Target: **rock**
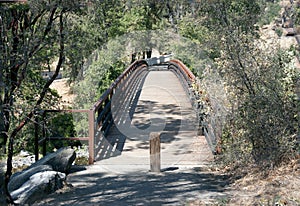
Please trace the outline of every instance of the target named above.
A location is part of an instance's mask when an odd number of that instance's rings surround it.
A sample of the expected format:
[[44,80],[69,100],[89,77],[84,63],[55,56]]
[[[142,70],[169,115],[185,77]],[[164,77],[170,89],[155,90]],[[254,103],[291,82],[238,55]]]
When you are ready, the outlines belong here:
[[19,154],[19,156],[24,157],[30,156],[30,153],[28,151],[22,150],[21,150]]
[[5,174],[4,169],[5,165],[4,161],[0,160],[0,205],[6,205],[6,200],[4,190],[4,180]]
[[66,176],[64,173],[53,171],[45,171],[43,172],[39,172],[31,176],[28,181],[23,184],[20,188],[11,192],[11,195],[14,201],[14,203],[21,205],[29,204],[29,205],[40,199],[44,196],[48,194],[52,193],[58,189],[62,188],[64,184],[63,183],[65,180]]
[[285,34],[286,32],[286,36],[294,36],[296,33],[294,29],[295,28],[287,28]]
[[74,150],[70,148],[62,148],[53,153],[51,153],[39,160],[30,166],[29,169],[35,167],[39,165],[48,165],[52,166],[53,170],[56,171],[68,174],[69,171],[76,157],[76,154]]
[[22,168],[26,168],[28,167],[35,162],[35,157],[34,155],[30,155],[25,157],[19,155],[16,157],[14,157],[12,162],[13,168],[17,169],[15,170]]
[[63,187],[63,183],[66,177],[66,175],[69,171],[75,159],[76,155],[75,150],[68,148],[62,148],[57,151],[53,153],[51,153],[34,163],[29,167],[21,172],[15,173],[11,178],[8,187],[8,189],[12,197],[16,204],[24,205],[25,204],[30,204],[39,199],[44,195],[49,194]]
[[21,172],[16,173],[12,175],[8,185],[8,189],[10,193],[11,192],[17,189],[30,179],[31,176],[37,173],[47,171],[53,171],[52,166],[48,165],[38,165],[38,166],[30,168],[30,169],[25,170]]

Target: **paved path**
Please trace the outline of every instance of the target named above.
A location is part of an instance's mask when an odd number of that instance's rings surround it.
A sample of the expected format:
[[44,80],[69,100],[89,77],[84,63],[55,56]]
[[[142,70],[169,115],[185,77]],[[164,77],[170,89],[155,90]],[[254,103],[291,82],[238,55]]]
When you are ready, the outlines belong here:
[[[184,205],[193,202],[209,203],[212,198],[223,198],[224,187],[227,183],[222,175],[217,175],[207,171],[207,167],[212,161],[213,157],[203,136],[198,136],[195,116],[190,102],[176,76],[171,71],[150,71],[146,77],[141,91],[136,92],[138,98],[136,102],[124,109],[123,117],[115,116],[115,125],[108,138],[102,140],[97,162],[83,171],[77,172],[69,175],[68,180],[74,187],[59,197],[54,194],[38,205]],[[162,173],[149,173],[149,132],[161,132],[161,147]],[[129,115],[134,108],[134,114]]]

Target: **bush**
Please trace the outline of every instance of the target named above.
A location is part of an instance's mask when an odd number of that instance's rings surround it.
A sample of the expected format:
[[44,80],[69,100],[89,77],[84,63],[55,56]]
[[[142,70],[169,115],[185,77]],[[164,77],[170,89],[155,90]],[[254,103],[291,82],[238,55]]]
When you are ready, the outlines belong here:
[[280,6],[278,1],[273,2],[275,3],[271,2],[267,2],[265,8],[265,12],[263,13],[262,14],[260,18],[259,23],[260,26],[270,24],[278,15],[279,17],[279,11],[281,10],[281,6]]
[[[295,55],[294,50],[281,51],[273,48],[269,50],[261,50],[247,41],[247,45],[243,44],[243,40],[241,40],[237,51],[231,50],[229,59],[225,53],[219,60],[218,68],[225,82],[225,89],[227,93],[230,114],[221,139],[227,162],[254,162],[264,167],[273,167],[295,156],[297,152],[296,137],[299,131],[299,114],[300,108],[296,93],[297,81],[299,81],[299,73],[294,66],[294,61]],[[238,51],[238,54],[233,52]]]

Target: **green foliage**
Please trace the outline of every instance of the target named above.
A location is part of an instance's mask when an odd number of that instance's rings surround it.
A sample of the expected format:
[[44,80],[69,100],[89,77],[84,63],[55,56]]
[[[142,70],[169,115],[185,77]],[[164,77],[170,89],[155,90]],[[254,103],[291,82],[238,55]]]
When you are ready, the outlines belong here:
[[[65,138],[72,137],[76,137],[77,135],[75,129],[73,118],[73,115],[69,113],[60,113],[62,114],[57,114],[53,115],[49,114],[47,115],[48,119],[47,124],[47,136],[52,137],[61,137]],[[56,140],[52,140],[48,142],[47,147],[47,151],[52,151],[54,147],[55,148],[58,149],[62,147],[77,145],[81,145],[79,141],[71,141],[65,140],[67,141]]]
[[[104,91],[106,91],[116,78],[122,73],[125,68],[125,63],[121,61],[122,57],[122,44],[117,44],[120,42],[110,42],[105,50],[100,51],[96,51],[95,56],[100,58],[93,62],[85,69],[83,78],[73,87],[74,94],[76,95],[75,101],[73,107],[83,109],[90,109],[93,104],[98,101]],[[88,122],[87,115],[82,114],[74,114],[74,118],[76,123],[76,127],[77,135],[82,136],[88,136],[88,132],[87,130],[88,126]]]
[[211,62],[205,49],[201,48],[201,45],[191,41],[190,40],[186,38],[182,38],[180,42],[172,43],[171,42],[170,49],[174,54],[174,58],[180,59],[191,71],[199,77],[203,77],[203,72],[205,69],[210,63]]
[[273,2],[266,2],[266,5],[264,7],[264,11],[261,15],[260,19],[258,23],[261,26],[269,24],[273,21],[274,21],[275,18],[279,16],[279,13],[281,9],[281,7],[278,0]]
[[184,17],[179,23],[179,30],[180,35],[191,40],[192,41],[199,44],[206,42],[209,37],[209,32],[208,28],[202,25],[201,26],[201,22],[193,21],[195,20],[191,17]]
[[230,35],[231,31],[237,30],[240,32],[251,33],[255,32],[255,27],[256,29],[255,23],[257,23],[261,12],[261,8],[258,1],[251,1],[243,0],[239,1],[235,0],[213,0],[212,2],[208,2],[204,4],[202,10],[205,14],[205,24],[211,29],[220,33],[216,34],[223,34],[228,33],[225,35]]
[[283,32],[281,28],[276,28],[275,33],[279,36],[277,37],[281,37],[283,34]]
[[294,16],[295,25],[300,25],[300,8],[298,5],[295,9]]
[[50,129],[49,127],[48,129],[50,133],[49,136],[52,137],[73,137],[75,136],[75,132],[73,122],[73,118],[72,114],[68,113],[64,113],[66,114],[60,114],[56,115],[50,119],[49,125],[51,125]]

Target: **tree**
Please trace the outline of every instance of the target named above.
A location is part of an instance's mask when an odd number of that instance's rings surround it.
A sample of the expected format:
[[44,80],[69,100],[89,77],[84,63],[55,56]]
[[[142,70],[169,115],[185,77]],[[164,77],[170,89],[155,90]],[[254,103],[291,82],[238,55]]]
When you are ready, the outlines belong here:
[[[14,143],[19,132],[35,117],[36,113],[43,105],[51,95],[51,91],[49,87],[59,74],[65,59],[65,40],[67,34],[65,24],[68,14],[73,14],[78,10],[79,2],[75,1],[69,1],[65,2],[52,0],[54,1],[42,1],[29,3],[13,4],[1,4],[0,11],[1,9],[1,61],[1,70],[0,77],[1,81],[0,94],[0,134],[2,147],[6,146],[8,140],[7,169],[5,176],[5,182],[6,194],[10,202],[12,202],[10,195],[7,190],[7,186],[12,172],[12,158],[14,151]],[[49,61],[53,62],[57,60],[54,73],[47,81],[42,80],[38,77],[43,69],[49,65]],[[28,108],[17,110],[17,103],[23,104],[27,102]],[[20,119],[17,124],[13,124],[15,116]],[[30,91],[26,92],[29,87],[34,87]],[[36,76],[39,80],[35,81]]]
[[292,61],[295,55],[293,51],[283,51],[275,45],[267,46],[259,38],[259,34],[256,24],[261,21],[261,17],[265,18],[263,13],[265,4],[260,1],[237,1],[233,0],[229,1],[216,0],[202,8],[205,13],[205,23],[206,27],[213,31],[213,41],[211,49],[220,51],[213,58],[215,63],[213,69],[219,73],[224,82],[224,86],[229,103],[227,107],[230,112],[227,117],[227,123],[222,138],[224,149],[228,152],[232,162],[240,162],[244,160],[249,163],[253,161],[259,165],[271,167],[271,166],[278,165],[295,154],[296,149],[295,140],[298,130],[298,121],[297,117],[299,109],[299,104],[295,100],[295,89],[299,76],[294,67]]

